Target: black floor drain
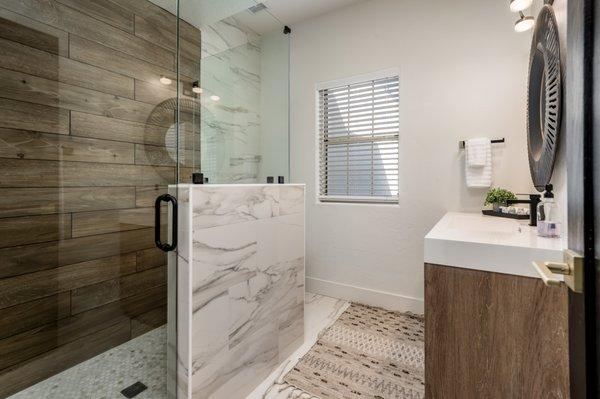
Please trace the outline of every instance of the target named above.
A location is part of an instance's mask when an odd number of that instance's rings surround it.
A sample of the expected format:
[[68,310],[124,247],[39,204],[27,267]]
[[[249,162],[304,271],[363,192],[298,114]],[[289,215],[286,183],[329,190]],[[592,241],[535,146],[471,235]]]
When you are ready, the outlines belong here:
[[140,393],[147,389],[147,386],[142,383],[138,381],[130,386],[122,390],[121,393],[123,395],[127,398],[129,399],[133,398],[139,394]]

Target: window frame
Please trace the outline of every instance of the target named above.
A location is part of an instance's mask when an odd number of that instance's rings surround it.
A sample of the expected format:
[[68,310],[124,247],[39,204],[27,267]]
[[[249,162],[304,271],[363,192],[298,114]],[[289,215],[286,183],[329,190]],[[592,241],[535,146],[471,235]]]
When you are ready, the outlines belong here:
[[400,109],[401,100],[400,95],[400,74],[398,68],[392,68],[374,72],[362,74],[334,80],[321,82],[315,84],[315,119],[316,133],[315,137],[316,149],[315,170],[316,198],[318,203],[324,203],[328,204],[335,203],[360,204],[398,204],[400,195],[399,189],[400,179],[400,127],[399,125],[397,135],[397,150],[398,192],[396,196],[390,197],[330,195],[321,195],[321,138],[320,129],[321,129],[319,108],[320,106],[320,90],[333,89],[337,87],[342,86],[366,83],[370,81],[396,77],[398,81],[398,119],[400,126]]

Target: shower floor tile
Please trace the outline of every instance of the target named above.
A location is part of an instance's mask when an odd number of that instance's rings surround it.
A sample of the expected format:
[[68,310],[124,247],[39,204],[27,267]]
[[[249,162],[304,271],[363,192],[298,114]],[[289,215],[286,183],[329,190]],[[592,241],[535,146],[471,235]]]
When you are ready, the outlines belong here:
[[[166,399],[166,341],[167,343],[166,326],[162,326],[128,342],[56,375],[10,397],[7,399],[121,399],[125,398],[120,391],[139,381],[149,388],[137,395],[134,399]],[[285,361],[258,387],[246,399],[277,399],[294,397],[291,388],[279,381],[313,345],[317,341],[319,333],[334,322],[349,307],[349,302],[310,293],[306,293],[305,302],[305,339],[303,345]]]
[[134,399],[166,399],[166,346],[167,338],[165,325],[149,332],[45,380],[8,398],[11,399],[121,399],[125,398],[120,391],[139,381],[149,388],[137,395]]

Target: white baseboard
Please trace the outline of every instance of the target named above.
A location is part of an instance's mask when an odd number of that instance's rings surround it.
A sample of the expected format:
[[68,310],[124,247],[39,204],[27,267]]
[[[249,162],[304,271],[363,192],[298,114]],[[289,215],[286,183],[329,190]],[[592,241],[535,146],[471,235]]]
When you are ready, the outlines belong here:
[[408,311],[420,314],[424,313],[424,300],[400,295],[388,292],[375,290],[311,277],[306,276],[306,291],[313,293],[318,294],[379,307],[391,310],[402,311]]

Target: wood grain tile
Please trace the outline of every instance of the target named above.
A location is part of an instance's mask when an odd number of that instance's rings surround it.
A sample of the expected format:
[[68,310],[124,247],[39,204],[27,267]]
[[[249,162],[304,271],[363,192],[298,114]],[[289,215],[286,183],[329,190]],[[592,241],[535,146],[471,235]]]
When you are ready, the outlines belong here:
[[156,146],[135,144],[135,164],[141,165],[174,166],[176,165],[177,153],[176,149],[173,147],[168,148]]
[[97,259],[13,277],[0,279],[0,308],[4,308],[55,294],[72,290],[134,273],[136,269],[136,253],[120,255]]
[[111,164],[103,163],[65,162],[60,163],[49,161],[0,158],[0,167],[4,172],[0,178],[0,187],[65,187],[142,186],[167,185],[174,182],[174,168],[168,167]]
[[130,339],[130,321],[123,320],[109,327],[40,355],[10,369],[0,371],[0,396],[7,396],[37,382],[47,378],[55,374],[127,341]]
[[0,218],[9,217],[46,214],[80,212],[94,210],[129,208],[135,207],[135,187],[75,187],[73,188],[0,188]]
[[71,214],[54,214],[52,215],[47,215],[27,216],[11,218],[4,218],[0,219],[0,248],[43,242],[66,239],[71,237]]
[[60,3],[68,6],[80,12],[100,20],[108,24],[126,31],[133,34],[134,26],[134,14],[128,11],[114,3],[108,0],[56,0]]
[[55,321],[70,316],[70,291],[57,294],[13,306],[8,308],[0,309],[0,339],[2,339]]
[[151,248],[146,250],[140,251],[137,252],[136,265],[136,270],[141,271],[161,266],[167,265],[167,254],[163,251],[157,248]]
[[5,158],[42,160],[71,161],[130,164],[134,164],[134,144],[114,141],[81,138],[69,136],[13,129],[0,128],[0,157]]
[[[175,36],[177,27],[175,15],[152,3],[145,0],[111,0],[114,2],[127,9],[137,15],[141,16],[145,19],[152,25],[157,27],[165,32],[169,32],[168,36]],[[201,43],[200,30],[185,21],[180,19],[180,33],[181,39],[194,44],[195,46],[200,47]],[[152,38],[153,34],[148,37]]]
[[168,127],[128,121],[102,116],[77,112],[71,112],[72,135],[76,136],[118,141],[122,141],[132,143],[157,145],[161,146],[165,145]]
[[137,57],[118,51],[99,43],[92,41],[80,36],[71,34],[69,43],[70,57],[73,59],[94,65],[100,65],[107,70],[150,83],[159,83],[160,76],[166,76],[176,82],[176,72],[174,68],[163,67],[141,60]]
[[132,208],[134,209],[113,210],[86,212],[73,214],[72,231],[73,237],[79,237],[114,232],[141,229],[144,228],[153,228],[155,223],[154,218],[154,208]]
[[71,310],[73,314],[89,310],[142,292],[154,287],[160,286],[166,284],[166,266],[146,270],[115,279],[73,290],[71,297]]
[[[171,28],[176,26],[175,18],[173,18],[173,23],[169,25],[170,29],[166,29],[162,26],[155,23],[155,19],[156,14],[150,14],[149,20],[139,15],[135,15],[135,35],[148,40],[152,40],[157,44],[170,50],[175,51],[177,42],[177,34],[176,29]],[[180,54],[188,59],[199,60],[201,55],[201,46],[197,43],[188,40],[192,36],[184,33],[184,28],[181,28],[180,43]],[[197,38],[200,39],[200,34],[197,30]]]
[[153,309],[149,311],[131,319],[131,332],[132,338],[142,335],[167,323],[167,306],[161,306],[161,307]]
[[121,302],[109,304],[90,311],[53,321],[44,325],[23,332],[4,339],[0,340],[0,369],[2,369],[27,360],[32,357],[93,334],[97,331],[108,328],[118,323],[130,323],[135,326],[138,332],[152,324],[157,324],[161,316],[156,310],[161,309],[166,317],[166,286],[159,286],[151,289],[146,292],[127,298]]
[[37,104],[106,116],[145,123],[151,117],[154,124],[169,126],[174,122],[174,113],[159,109],[155,110],[153,105],[81,87],[58,82],[19,72],[4,69],[0,69],[0,96],[14,100],[23,101],[29,101]]
[[153,207],[155,203],[157,197],[168,192],[167,186],[152,186],[148,187],[136,187],[136,207]]
[[3,7],[18,14],[25,15],[40,22],[54,27],[89,39],[134,56],[143,60],[168,68],[174,68],[174,54],[166,49],[93,18],[74,9],[61,4],[53,0],[3,0]]
[[170,99],[177,99],[176,87],[172,84],[173,87],[168,87],[158,82],[154,83],[144,82],[146,81],[135,80],[135,100],[151,104],[157,104]]
[[56,81],[129,98],[134,98],[134,79],[129,77],[87,64],[40,50],[8,40],[0,39],[0,67]]
[[44,132],[62,134],[66,135],[69,134],[69,111],[65,109],[61,109],[53,107],[25,102],[6,99],[0,97],[0,127]]
[[66,57],[68,56],[69,48],[69,42],[68,33],[64,31],[39,22],[22,15],[12,12],[0,7],[0,37],[19,43],[41,50]]
[[154,238],[154,228],[112,233],[94,236],[82,237],[53,242],[36,244],[0,249],[0,278],[10,277],[77,263],[155,247]]

